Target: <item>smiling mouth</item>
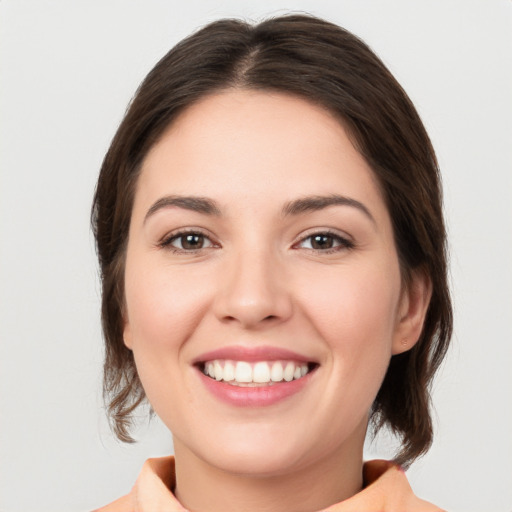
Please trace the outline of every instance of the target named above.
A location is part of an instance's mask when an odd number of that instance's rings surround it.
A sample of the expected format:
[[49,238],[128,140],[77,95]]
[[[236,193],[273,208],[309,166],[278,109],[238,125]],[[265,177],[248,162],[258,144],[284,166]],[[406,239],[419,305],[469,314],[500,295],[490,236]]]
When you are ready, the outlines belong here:
[[291,361],[260,361],[252,362],[216,359],[199,364],[200,370],[207,376],[214,380],[235,386],[244,387],[258,387],[278,385],[283,383],[301,379],[316,369],[319,364]]

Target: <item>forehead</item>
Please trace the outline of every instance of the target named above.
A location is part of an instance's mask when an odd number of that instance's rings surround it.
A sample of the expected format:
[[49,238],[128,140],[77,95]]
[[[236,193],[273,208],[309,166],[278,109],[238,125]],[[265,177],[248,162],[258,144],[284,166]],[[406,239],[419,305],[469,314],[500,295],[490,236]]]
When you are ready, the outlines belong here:
[[137,189],[136,203],[147,203],[165,194],[192,194],[214,198],[221,203],[231,204],[238,199],[245,202],[266,203],[271,200],[282,203],[300,196],[316,194],[321,195],[336,193],[350,196],[359,201],[372,203],[374,208],[385,208],[373,172],[365,160],[354,147],[341,122],[327,111],[302,99],[285,94],[242,90],[221,92],[204,98],[187,109],[176,119],[150,151],[144,161]]

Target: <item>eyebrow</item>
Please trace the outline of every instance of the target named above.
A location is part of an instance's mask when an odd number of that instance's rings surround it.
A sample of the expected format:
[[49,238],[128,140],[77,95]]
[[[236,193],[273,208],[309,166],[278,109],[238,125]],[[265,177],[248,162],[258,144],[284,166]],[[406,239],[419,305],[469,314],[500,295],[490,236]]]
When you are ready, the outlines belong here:
[[[305,213],[317,211],[333,206],[347,206],[356,208],[362,212],[375,224],[375,220],[367,207],[362,203],[352,198],[335,194],[325,196],[308,196],[291,201],[285,204],[282,210],[283,216],[298,215]],[[196,196],[186,196],[172,195],[160,198],[150,207],[145,216],[144,224],[150,216],[162,209],[172,207],[177,207],[207,215],[221,216],[221,212],[216,202],[209,198]]]
[[304,213],[317,211],[336,205],[353,207],[359,210],[363,213],[375,224],[376,222],[368,208],[362,203],[352,198],[335,194],[324,196],[309,196],[291,201],[284,206],[282,212],[284,216],[293,215],[299,215]]
[[166,196],[159,199],[150,207],[145,216],[144,223],[148,220],[147,219],[158,211],[165,208],[173,207],[173,206],[207,215],[221,216],[220,210],[215,201],[208,198],[196,196],[184,196],[172,195],[170,196]]

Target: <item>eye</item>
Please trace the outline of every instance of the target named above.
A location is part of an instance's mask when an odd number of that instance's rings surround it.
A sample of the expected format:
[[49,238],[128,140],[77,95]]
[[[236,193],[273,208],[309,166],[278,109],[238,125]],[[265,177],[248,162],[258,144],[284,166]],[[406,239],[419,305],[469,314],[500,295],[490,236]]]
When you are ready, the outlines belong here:
[[333,252],[340,250],[352,248],[354,247],[353,242],[337,234],[326,232],[321,232],[319,233],[315,233],[304,238],[296,245],[297,247],[316,251]]
[[164,240],[160,245],[162,247],[169,248],[178,252],[188,252],[199,251],[203,249],[209,248],[214,246],[213,242],[205,235],[203,233],[190,231],[191,232],[182,232],[173,234]]

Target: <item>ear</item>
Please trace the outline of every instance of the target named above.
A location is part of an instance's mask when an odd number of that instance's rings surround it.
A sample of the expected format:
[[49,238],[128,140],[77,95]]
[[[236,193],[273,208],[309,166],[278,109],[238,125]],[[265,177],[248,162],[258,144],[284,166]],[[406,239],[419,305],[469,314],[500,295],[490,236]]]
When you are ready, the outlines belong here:
[[123,312],[123,338],[124,344],[128,349],[132,350],[132,336],[131,329],[129,321],[125,312]]
[[410,281],[404,288],[400,302],[392,349],[392,354],[394,355],[402,353],[412,348],[417,342],[421,334],[432,293],[432,284],[429,276],[422,270],[414,271]]

